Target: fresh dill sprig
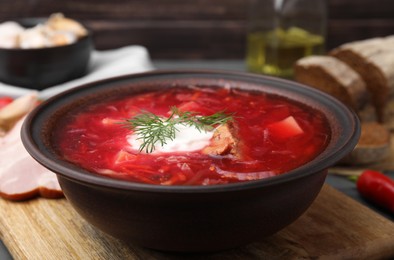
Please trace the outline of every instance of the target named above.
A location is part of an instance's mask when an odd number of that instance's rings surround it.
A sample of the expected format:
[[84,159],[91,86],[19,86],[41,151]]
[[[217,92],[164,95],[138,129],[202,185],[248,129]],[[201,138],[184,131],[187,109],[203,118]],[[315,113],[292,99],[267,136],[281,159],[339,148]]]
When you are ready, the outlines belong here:
[[148,153],[153,153],[156,144],[163,146],[167,143],[168,140],[174,140],[176,136],[176,132],[179,131],[176,125],[182,124],[188,126],[193,126],[200,131],[208,131],[213,129],[217,125],[225,123],[232,119],[232,114],[227,114],[221,111],[208,116],[201,116],[194,112],[186,111],[181,111],[176,107],[171,107],[171,113],[168,118],[160,117],[148,111],[141,111],[141,113],[130,119],[126,119],[123,123],[129,128],[134,131],[138,137],[137,139],[143,141],[139,148],[140,152],[144,150]]

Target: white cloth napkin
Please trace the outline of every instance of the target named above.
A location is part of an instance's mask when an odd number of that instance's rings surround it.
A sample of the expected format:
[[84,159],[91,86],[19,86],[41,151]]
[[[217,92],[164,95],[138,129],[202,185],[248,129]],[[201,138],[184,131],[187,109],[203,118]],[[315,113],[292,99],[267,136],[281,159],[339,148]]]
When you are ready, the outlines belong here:
[[[145,47],[136,45],[128,46],[117,49],[102,51],[93,50],[90,62],[88,72],[85,76],[45,89],[39,92],[39,97],[44,99],[59,93],[65,90],[84,84],[102,79],[123,75],[147,71],[153,69],[148,52]],[[0,82],[0,95],[3,95],[15,97],[24,95],[32,91],[32,89],[23,88],[15,86],[8,85]]]

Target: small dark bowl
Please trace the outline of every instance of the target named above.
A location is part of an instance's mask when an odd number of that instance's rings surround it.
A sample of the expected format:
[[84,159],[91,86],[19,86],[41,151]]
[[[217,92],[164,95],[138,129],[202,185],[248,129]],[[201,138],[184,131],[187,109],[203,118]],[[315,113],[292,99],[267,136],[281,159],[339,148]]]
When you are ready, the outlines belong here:
[[[90,58],[93,47],[93,43],[90,31],[88,35],[84,36],[74,43],[68,45],[44,48],[26,49],[16,49],[0,48],[0,81],[11,85],[39,90],[65,82],[86,75]],[[32,18],[15,21],[24,27],[29,28],[43,22],[43,19],[37,18]]]
[[[132,75],[105,80],[83,86],[60,94],[46,101],[30,114],[23,126],[22,139],[26,148],[35,159],[46,167],[55,172],[66,197],[79,214],[93,225],[111,235],[124,241],[159,250],[185,252],[197,252],[223,250],[246,244],[260,238],[273,234],[296,220],[312,203],[321,189],[326,177],[328,167],[333,165],[352,150],[357,143],[360,132],[359,122],[355,114],[334,98],[314,89],[289,81],[244,73],[197,71],[165,71]],[[260,180],[241,183],[210,186],[164,186],[134,183],[91,174],[58,156],[51,143],[51,134],[53,127],[59,119],[73,107],[99,101],[106,96],[137,93],[151,89],[190,85],[228,87],[272,93],[290,98],[319,110],[327,117],[332,134],[331,139],[326,149],[314,159],[302,166],[282,175]]]

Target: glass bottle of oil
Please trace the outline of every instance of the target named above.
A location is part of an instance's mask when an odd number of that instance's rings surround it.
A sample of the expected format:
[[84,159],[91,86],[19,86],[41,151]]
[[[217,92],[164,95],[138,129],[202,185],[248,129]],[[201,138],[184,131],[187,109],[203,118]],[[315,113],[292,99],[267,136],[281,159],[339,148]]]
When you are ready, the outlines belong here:
[[248,32],[247,37],[247,48],[246,61],[248,69],[251,72],[281,77],[291,78],[293,74],[293,67],[295,62],[299,59],[305,56],[323,54],[325,51],[325,43],[327,16],[327,4],[325,0],[251,0]]

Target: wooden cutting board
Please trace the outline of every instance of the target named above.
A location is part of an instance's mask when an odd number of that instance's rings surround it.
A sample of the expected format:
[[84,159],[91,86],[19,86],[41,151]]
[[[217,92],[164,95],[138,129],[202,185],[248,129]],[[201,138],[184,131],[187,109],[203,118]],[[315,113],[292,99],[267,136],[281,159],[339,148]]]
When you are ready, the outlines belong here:
[[[331,187],[325,184],[317,199],[304,215],[291,225],[273,236],[265,238],[243,247],[213,254],[193,255],[186,256],[192,259],[378,259],[394,257],[394,222],[379,215]],[[0,230],[1,238],[15,259],[184,259],[186,255],[158,252],[132,245],[126,245],[100,232],[81,219],[65,199],[55,200],[38,199],[25,202],[11,202],[0,199]]]

